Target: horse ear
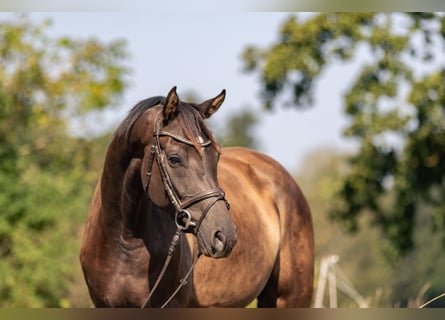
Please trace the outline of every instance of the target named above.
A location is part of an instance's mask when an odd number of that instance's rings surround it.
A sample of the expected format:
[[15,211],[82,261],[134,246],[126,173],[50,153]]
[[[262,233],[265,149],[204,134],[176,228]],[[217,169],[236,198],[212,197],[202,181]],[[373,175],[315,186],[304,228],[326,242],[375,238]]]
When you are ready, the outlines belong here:
[[167,96],[165,104],[163,108],[164,125],[165,124],[166,124],[172,120],[177,114],[177,110],[179,102],[179,100],[178,96],[176,92],[176,86],[174,86],[169,92]]
[[219,95],[218,95],[214,98],[208,100],[198,105],[197,106],[197,107],[205,118],[207,118],[217,111],[224,101],[226,92],[224,88]]

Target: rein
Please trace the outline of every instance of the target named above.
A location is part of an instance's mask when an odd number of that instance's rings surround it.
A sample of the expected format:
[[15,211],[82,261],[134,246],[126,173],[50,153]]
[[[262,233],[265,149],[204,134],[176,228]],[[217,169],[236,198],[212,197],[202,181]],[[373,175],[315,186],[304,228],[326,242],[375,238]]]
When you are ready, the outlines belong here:
[[[220,187],[212,188],[191,196],[181,199],[176,192],[166,167],[165,160],[165,155],[162,150],[160,143],[160,136],[168,136],[180,142],[194,146],[193,142],[184,137],[179,136],[169,132],[161,131],[161,112],[157,117],[153,136],[154,142],[150,147],[150,151],[144,186],[145,193],[148,194],[148,190],[151,177],[154,160],[156,158],[164,187],[167,195],[175,210],[175,221],[177,228],[176,232],[171,241],[163,267],[154,284],[154,285],[141,308],[145,308],[150,301],[165,273],[182,234],[193,228],[194,233],[197,235],[202,222],[212,207],[220,200],[225,202],[227,209],[231,207],[225,198],[225,193]],[[214,198],[202,213],[198,221],[194,221],[189,211],[186,209],[202,201],[210,198]],[[180,281],[179,285],[173,293],[161,307],[164,308],[187,282],[187,280],[194,268],[201,254],[199,251],[198,254],[185,276]],[[212,142],[209,140],[202,143],[200,143],[201,147],[208,147]]]
[[[183,232],[183,227],[178,227],[176,232],[170,244],[167,257],[165,261],[162,269],[156,280],[154,285],[152,289],[142,305],[141,308],[145,308],[147,306],[151,299],[165,273],[170,262],[176,247]],[[169,302],[173,299],[182,287],[187,284],[187,280],[194,268],[201,254],[199,251],[196,258],[190,267],[188,271],[182,279],[180,279],[179,284],[175,291],[171,295],[164,303],[160,308],[165,308]]]

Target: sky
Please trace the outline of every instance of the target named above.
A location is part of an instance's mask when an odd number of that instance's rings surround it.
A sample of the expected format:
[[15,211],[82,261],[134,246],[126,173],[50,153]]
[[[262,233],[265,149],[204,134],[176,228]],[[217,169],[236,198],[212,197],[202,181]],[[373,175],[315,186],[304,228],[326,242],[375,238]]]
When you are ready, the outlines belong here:
[[[99,120],[103,128],[115,128],[126,115],[129,109],[140,100],[157,95],[166,95],[173,86],[177,86],[179,96],[193,92],[203,99],[214,97],[224,88],[227,92],[226,99],[222,107],[212,118],[218,127],[224,127],[230,115],[244,108],[248,108],[259,114],[261,120],[255,131],[262,151],[277,160],[291,172],[296,172],[301,165],[306,154],[312,150],[320,148],[351,148],[351,143],[344,140],[341,133],[347,121],[342,115],[341,104],[341,92],[345,90],[355,70],[350,64],[331,67],[317,84],[316,101],[314,106],[302,112],[280,106],[273,112],[266,112],[261,109],[259,75],[243,73],[241,54],[248,45],[263,47],[271,46],[278,36],[280,26],[291,13],[285,12],[254,12],[227,10],[221,12],[217,10],[195,11],[180,8],[168,9],[169,0],[156,10],[152,10],[153,2],[138,2],[137,10],[94,11],[84,12],[30,12],[30,16],[35,22],[49,17],[53,23],[49,30],[53,34],[81,38],[95,37],[105,41],[125,38],[130,56],[128,64],[132,70],[129,87],[126,91],[121,105]],[[12,13],[1,13],[0,19],[13,17]]]

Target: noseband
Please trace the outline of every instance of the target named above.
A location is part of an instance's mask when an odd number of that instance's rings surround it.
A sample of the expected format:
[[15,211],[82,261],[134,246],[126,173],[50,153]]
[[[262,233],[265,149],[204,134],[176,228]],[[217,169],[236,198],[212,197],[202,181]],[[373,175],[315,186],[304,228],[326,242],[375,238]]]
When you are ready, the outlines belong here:
[[[196,235],[203,220],[212,207],[220,200],[225,202],[227,209],[231,207],[225,198],[225,193],[220,187],[212,188],[191,196],[181,199],[176,192],[166,166],[165,154],[162,150],[160,143],[160,136],[168,136],[178,141],[189,145],[194,146],[193,142],[184,137],[165,131],[161,131],[161,112],[157,118],[153,135],[154,141],[150,148],[150,155],[147,168],[146,179],[144,186],[145,193],[148,194],[149,185],[152,174],[152,169],[155,156],[156,157],[164,188],[170,201],[175,209],[175,221],[178,228],[182,228],[184,232],[189,231],[192,227]],[[190,213],[187,209],[196,204],[202,201],[210,198],[214,198],[212,202],[206,207],[197,221],[193,219]],[[201,147],[206,147],[212,144],[209,140],[204,142],[200,143]]]

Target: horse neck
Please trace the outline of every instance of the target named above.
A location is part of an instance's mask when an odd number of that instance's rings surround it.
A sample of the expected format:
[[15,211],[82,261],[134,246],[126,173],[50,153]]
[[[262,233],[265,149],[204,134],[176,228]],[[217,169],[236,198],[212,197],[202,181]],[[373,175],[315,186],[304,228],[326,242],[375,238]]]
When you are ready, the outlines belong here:
[[[115,250],[125,250],[127,255],[145,256],[148,252],[148,268],[151,282],[155,281],[164,263],[176,230],[176,226],[174,222],[174,210],[173,205],[163,209],[156,206],[144,193],[140,179],[140,171],[136,170],[139,159],[130,157],[126,158],[125,150],[116,145],[110,145],[106,158],[101,180],[102,207],[100,212],[103,230],[102,235],[119,244],[114,246]],[[169,267],[170,270],[176,270],[173,275],[168,273],[167,277],[173,277],[175,283],[179,283],[179,276],[184,275],[192,262],[193,248],[183,236],[177,245]],[[134,168],[134,183],[128,183],[129,173]],[[128,192],[128,196],[122,193]]]
[[116,138],[111,144],[107,153],[101,180],[102,213],[103,217],[108,223],[121,228],[124,237],[130,237],[136,235],[143,238],[143,233],[147,233],[152,237],[173,234],[175,230],[175,226],[173,218],[174,208],[171,206],[165,209],[161,209],[155,206],[153,202],[144,194],[140,177],[140,164],[141,160],[137,157],[128,156],[126,149],[121,147]]

